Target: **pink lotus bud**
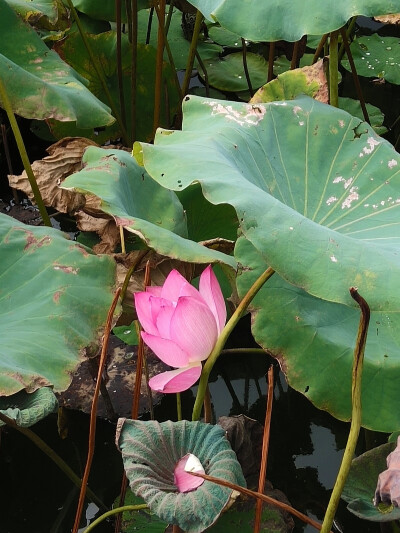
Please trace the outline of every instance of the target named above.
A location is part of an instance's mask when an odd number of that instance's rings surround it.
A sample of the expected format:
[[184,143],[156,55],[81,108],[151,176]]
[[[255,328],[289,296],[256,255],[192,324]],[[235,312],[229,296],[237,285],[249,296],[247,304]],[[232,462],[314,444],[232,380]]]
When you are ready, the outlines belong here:
[[161,374],[152,378],[149,382],[151,388],[163,392],[180,392],[189,388],[196,382],[200,375],[202,367],[201,362],[209,356],[226,321],[226,309],[224,299],[219,285],[210,265],[200,275],[199,291],[195,288],[176,270],[171,271],[162,287],[149,287],[143,292],[135,293],[135,304],[138,317],[143,329],[141,337],[154,353],[166,364],[178,369]]

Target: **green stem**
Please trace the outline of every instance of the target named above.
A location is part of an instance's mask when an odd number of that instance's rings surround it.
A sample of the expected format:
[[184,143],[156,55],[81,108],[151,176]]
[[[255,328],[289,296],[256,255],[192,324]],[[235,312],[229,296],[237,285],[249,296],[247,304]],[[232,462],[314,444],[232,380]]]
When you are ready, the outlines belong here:
[[[0,420],[4,422],[9,426],[15,429],[27,437],[58,466],[71,481],[75,485],[79,488],[81,487],[81,480],[75,473],[55,451],[49,446],[37,435],[32,430],[17,425],[15,421],[2,413],[0,413]],[[95,503],[100,509],[107,509],[107,507],[93,492],[88,486],[87,489],[87,495],[91,501]]]
[[99,80],[113,114],[119,125],[124,142],[127,146],[131,146],[131,140],[128,135],[119,112],[116,106],[109,90],[102,70],[97,59],[94,54],[86,35],[74,6],[71,0],[67,0],[68,5],[75,21],[84,44]]
[[194,29],[189,51],[186,68],[185,75],[182,87],[182,94],[185,96],[188,90],[194,62],[196,48],[203,21],[203,16],[199,10],[197,10]]
[[192,420],[194,421],[199,420],[210,373],[225,344],[227,339],[252,300],[257,293],[264,284],[275,272],[270,266],[263,273],[255,282],[244,297],[222,331],[217,341],[215,346],[207,360],[203,368],[200,380],[196,398],[192,414]]
[[27,152],[15,117],[13,112],[11,103],[4,85],[0,77],[0,98],[2,105],[6,112],[15,138],[22,162],[28,178],[34,197],[34,199],[38,208],[44,224],[47,226],[52,227],[51,222],[43,201],[41,194],[31,167]]
[[182,420],[182,411],[181,396],[179,392],[177,393],[176,394],[177,412],[177,420],[180,421]]
[[329,49],[329,102],[331,106],[338,107],[338,42],[338,31],[333,31],[330,36]]
[[368,305],[364,299],[360,296],[355,288],[351,288],[350,293],[352,297],[358,304],[361,310],[361,314],[354,354],[352,378],[352,414],[350,430],[346,446],[339,471],[325,515],[321,530],[321,533],[328,533],[332,526],[335,515],[340,499],[351,465],[360,431],[362,410],[361,405],[361,388],[362,370],[365,347],[370,316],[370,311]]
[[149,507],[145,504],[140,504],[136,505],[128,505],[120,507],[115,508],[103,514],[99,517],[87,527],[84,531],[84,533],[89,533],[98,525],[106,519],[113,515],[121,513],[127,511],[137,511],[142,509],[146,509]]

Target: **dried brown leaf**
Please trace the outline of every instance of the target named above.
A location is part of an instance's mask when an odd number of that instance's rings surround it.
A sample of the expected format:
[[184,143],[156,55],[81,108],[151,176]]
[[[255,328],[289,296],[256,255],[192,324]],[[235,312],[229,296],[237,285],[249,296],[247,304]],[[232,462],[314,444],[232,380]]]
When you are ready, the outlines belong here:
[[[47,150],[49,156],[32,163],[32,169],[34,174],[44,202],[46,206],[50,206],[63,213],[74,213],[85,205],[85,196],[79,193],[64,190],[59,187],[66,177],[82,169],[82,157],[84,152],[87,147],[92,145],[97,146],[94,142],[85,138],[76,137],[78,138],[67,137],[50,146]],[[33,195],[26,172],[24,170],[21,175],[8,175],[10,186],[26,193],[30,200],[33,201]]]
[[387,24],[392,24],[399,25],[400,23],[400,13],[396,13],[398,14],[384,15],[374,17],[375,20],[382,23]]

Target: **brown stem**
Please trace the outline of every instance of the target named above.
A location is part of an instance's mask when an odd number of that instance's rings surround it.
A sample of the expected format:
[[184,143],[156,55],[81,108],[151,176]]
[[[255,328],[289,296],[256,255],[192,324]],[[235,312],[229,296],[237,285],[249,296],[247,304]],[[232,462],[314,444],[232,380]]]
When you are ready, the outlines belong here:
[[275,42],[270,42],[269,45],[269,49],[268,68],[268,75],[267,82],[270,82],[273,78],[273,70],[275,54]]
[[[139,341],[138,346],[136,370],[134,390],[131,412],[131,418],[134,420],[138,418],[139,406],[143,367],[145,358],[144,347],[144,343],[140,334],[140,329],[138,337]],[[124,471],[121,482],[121,486],[118,506],[121,507],[124,505],[128,481],[125,471]],[[147,261],[146,266],[144,284],[145,289],[150,283],[150,274],[149,261]],[[114,532],[117,533],[121,530],[122,514],[116,516]]]
[[120,292],[120,287],[116,291],[108,313],[103,339],[102,349],[100,359],[98,373],[95,390],[93,398],[90,418],[89,435],[88,452],[86,464],[82,482],[80,494],[72,533],[77,533],[79,528],[80,521],[84,503],[89,475],[95,447],[96,418],[97,416],[97,407],[101,383],[101,378],[103,371],[107,353],[108,343],[112,326],[113,315],[117,304]]
[[245,74],[250,95],[252,97],[254,93],[252,85],[248,68],[247,59],[247,47],[246,42],[244,38],[241,39],[242,43],[242,53],[244,72]]
[[207,475],[193,472],[189,472],[192,476],[200,477],[208,481],[210,481],[219,485],[224,486],[237,491],[250,497],[256,498],[276,507],[291,514],[306,523],[311,525],[320,531],[322,525],[292,507],[291,506],[266,495],[251,490],[229,482],[222,479]]
[[[268,384],[267,403],[264,427],[261,461],[260,470],[258,489],[258,493],[264,493],[267,465],[267,459],[269,446],[270,430],[273,397],[274,377],[274,367],[271,365],[268,372]],[[261,524],[262,510],[263,501],[259,499],[257,500],[254,525],[254,533],[259,533]]]
[[361,107],[363,113],[364,119],[369,124],[371,124],[368,112],[366,108],[365,100],[362,91],[358,75],[349,44],[346,31],[343,26],[340,30],[344,46],[349,62],[357,94]]
[[328,33],[323,35],[314,54],[312,64],[316,63],[320,57],[320,55],[324,47],[327,40],[329,34]]
[[297,68],[298,66],[298,55],[299,51],[300,41],[296,41],[294,44],[294,46],[292,54],[291,64],[290,69],[293,70]]

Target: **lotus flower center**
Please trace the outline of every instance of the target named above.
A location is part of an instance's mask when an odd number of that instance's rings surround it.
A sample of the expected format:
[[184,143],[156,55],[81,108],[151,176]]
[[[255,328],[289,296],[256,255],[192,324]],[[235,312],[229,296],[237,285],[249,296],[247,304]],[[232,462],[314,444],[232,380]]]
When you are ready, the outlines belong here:
[[180,459],[177,464],[174,471],[174,482],[179,492],[188,492],[194,490],[204,483],[204,479],[199,477],[192,476],[189,472],[192,472],[204,474],[205,471],[199,459],[193,454],[189,453]]

